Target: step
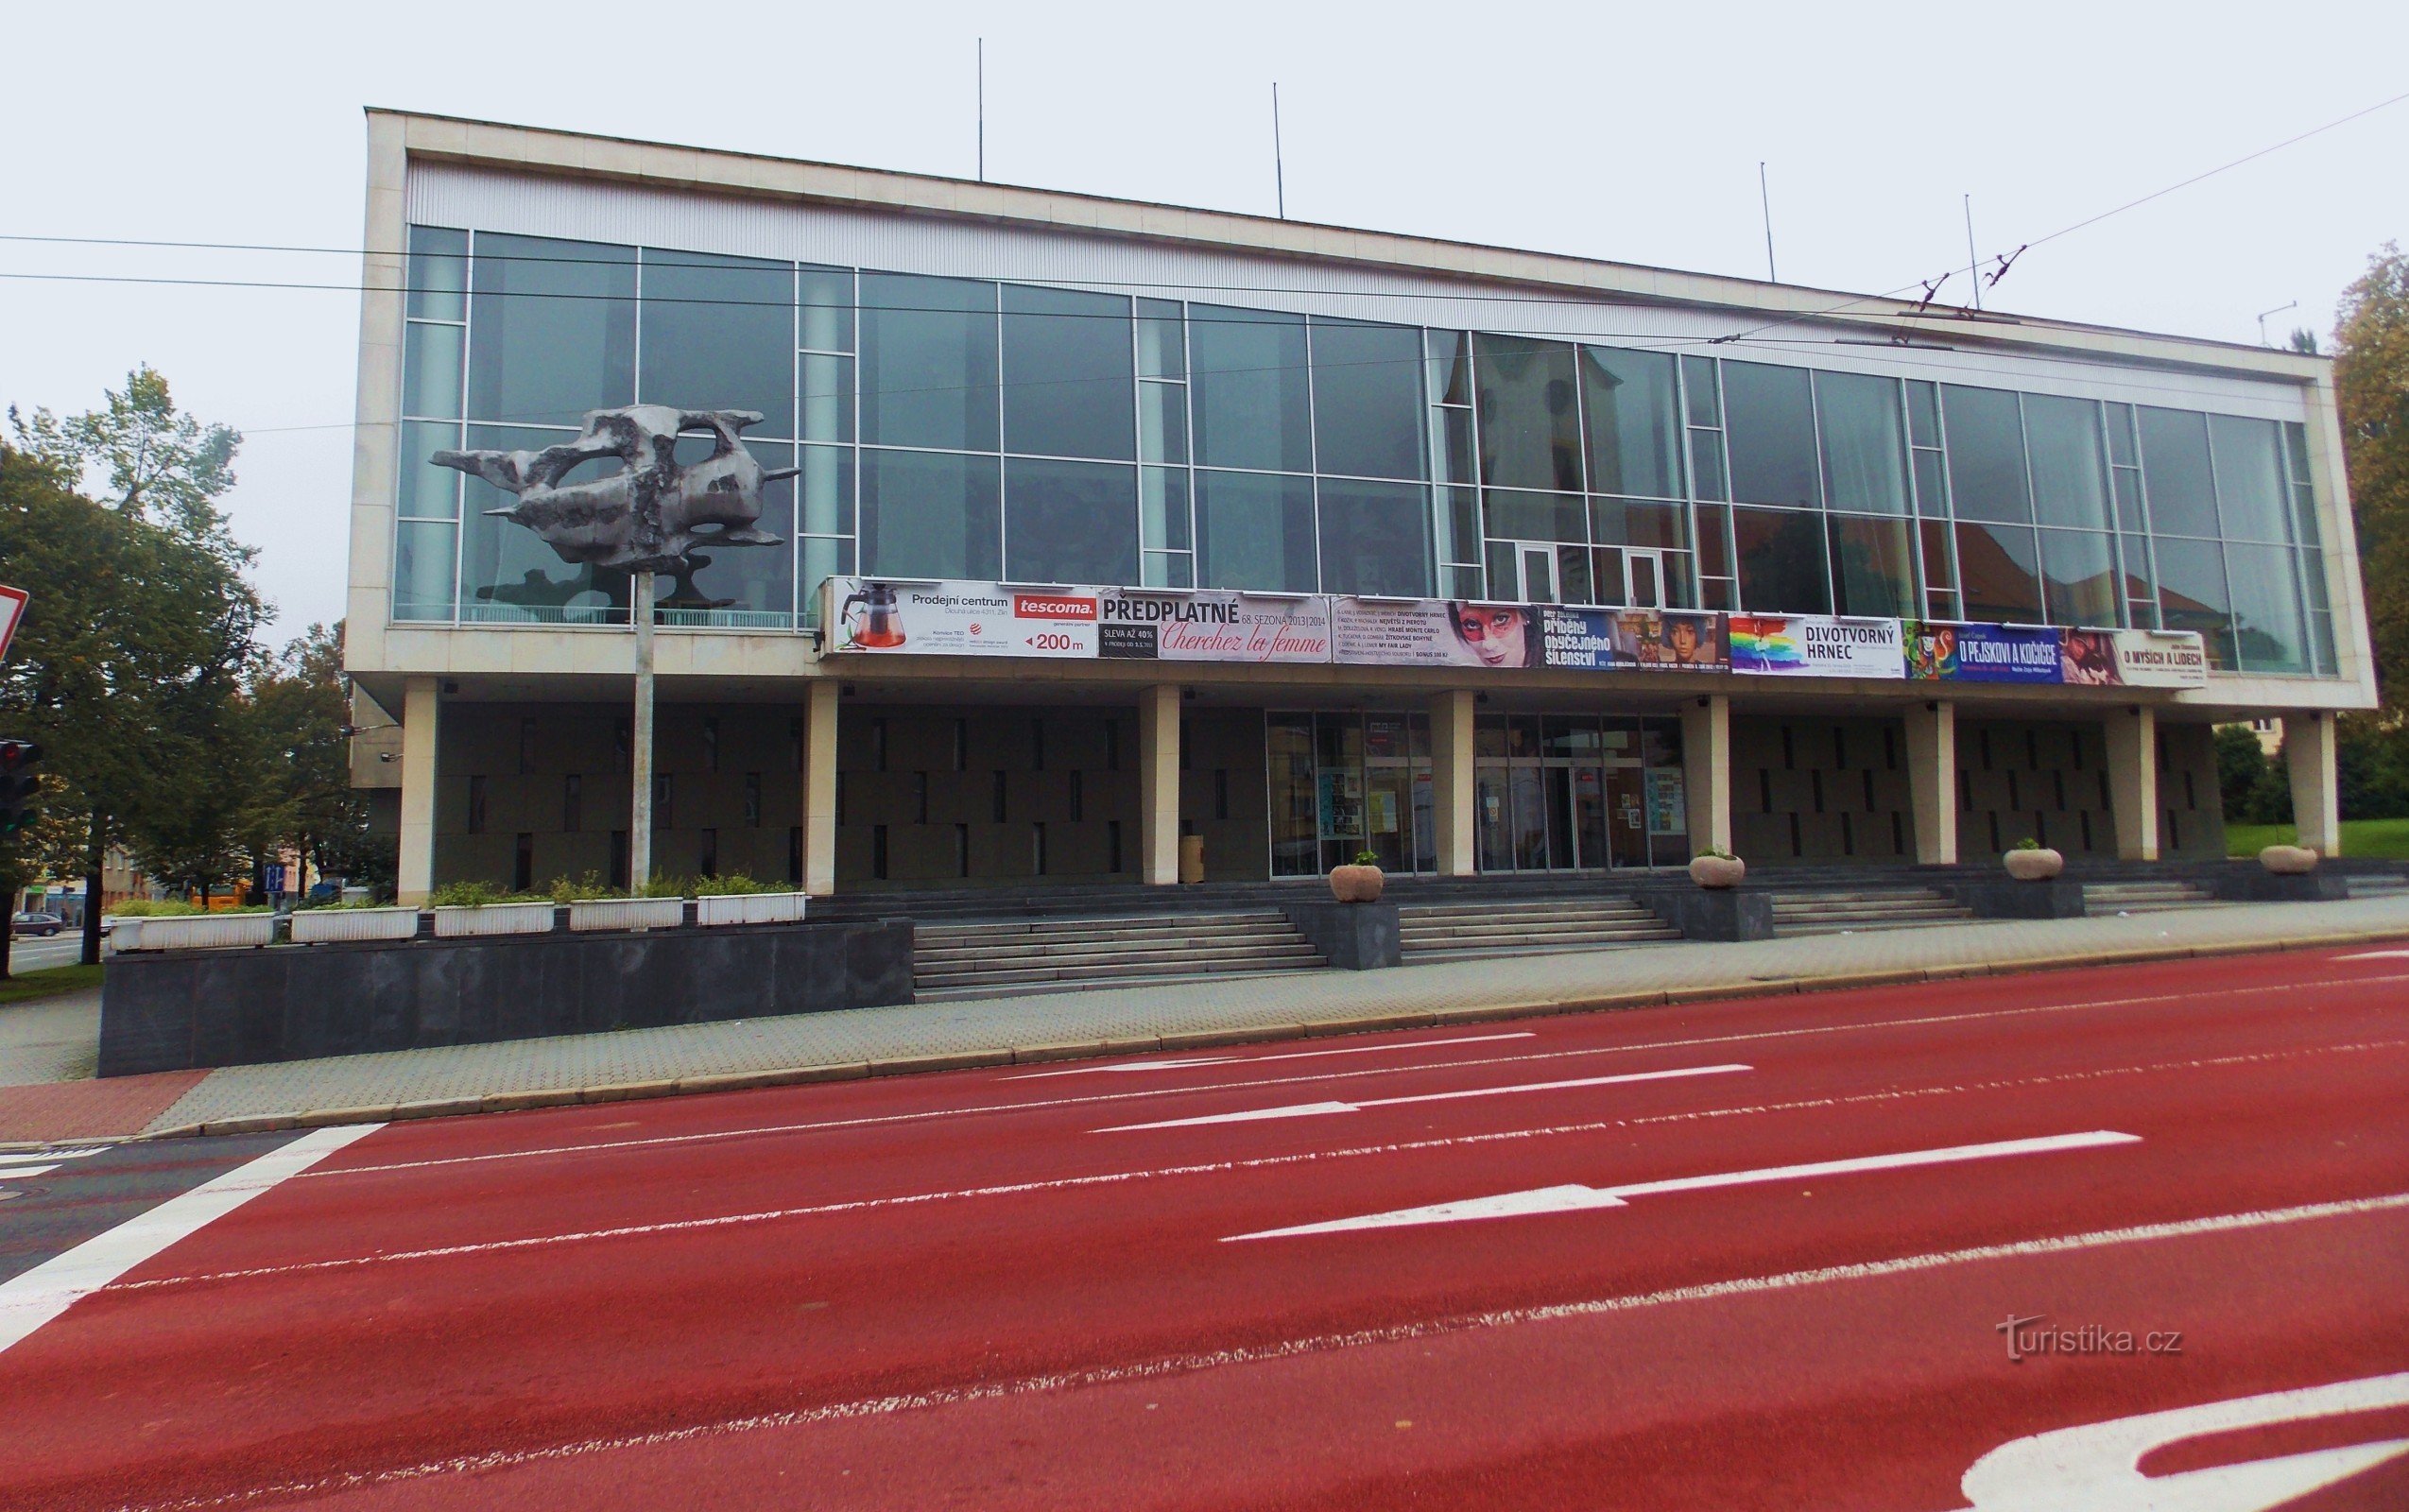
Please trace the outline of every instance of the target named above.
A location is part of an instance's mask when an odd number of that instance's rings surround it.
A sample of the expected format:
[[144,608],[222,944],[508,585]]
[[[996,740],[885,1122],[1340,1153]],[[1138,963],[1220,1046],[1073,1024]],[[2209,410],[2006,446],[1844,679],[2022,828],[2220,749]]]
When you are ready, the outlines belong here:
[[[1181,962],[1176,971],[1158,972],[1131,970],[1127,963],[1114,962],[1085,965],[1054,965],[970,971],[915,973],[916,993],[923,986],[932,988],[1009,983],[1094,981],[1123,984],[1142,983],[1161,975],[1217,976],[1227,973],[1264,973],[1266,960],[1259,953],[1242,953]],[[1279,957],[1282,966],[1300,970],[1319,967],[1323,959],[1308,947],[1300,955]]]
[[1011,982],[932,987],[916,983],[915,998],[922,1004],[992,997],[1018,997],[1048,992],[1102,990],[1132,986],[1153,987],[1211,982],[1215,984],[1292,974],[1286,971],[1259,970],[1136,976],[1112,979],[1041,982]]
[[1003,950],[1039,948],[1058,944],[1125,944],[1138,949],[1199,939],[1271,939],[1291,937],[1294,930],[1282,919],[1256,925],[1229,925],[1194,929],[1147,931],[1110,929],[1089,929],[1042,932],[1017,932],[990,935],[952,931],[921,930],[916,933],[916,944],[922,949],[956,949]]
[[1486,926],[1466,925],[1437,930],[1412,930],[1401,932],[1401,945],[1406,951],[1452,943],[1471,943],[1489,941],[1543,943],[1560,941],[1608,940],[1632,938],[1660,938],[1678,933],[1661,921],[1653,919],[1614,925],[1572,927],[1538,930],[1505,925]]
[[1136,950],[1110,946],[1093,948],[1065,947],[1010,951],[916,953],[915,972],[924,971],[1017,969],[1049,964],[1123,964],[1131,967],[1233,956],[1254,959],[1279,959],[1313,953],[1309,943],[1292,939],[1265,943],[1239,943],[1225,941],[1202,941],[1186,946]]

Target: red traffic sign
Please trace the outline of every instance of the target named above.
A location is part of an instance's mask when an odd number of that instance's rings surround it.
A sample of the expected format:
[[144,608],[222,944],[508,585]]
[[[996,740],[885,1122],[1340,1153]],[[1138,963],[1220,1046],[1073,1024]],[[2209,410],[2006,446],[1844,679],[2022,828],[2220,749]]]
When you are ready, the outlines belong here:
[[11,638],[30,595],[24,591],[0,584],[0,659],[5,659]]

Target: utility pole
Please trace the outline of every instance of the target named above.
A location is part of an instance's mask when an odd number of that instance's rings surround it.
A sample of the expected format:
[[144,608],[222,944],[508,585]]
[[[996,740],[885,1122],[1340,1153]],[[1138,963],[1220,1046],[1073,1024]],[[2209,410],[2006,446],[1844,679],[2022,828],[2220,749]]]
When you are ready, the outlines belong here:
[[1272,85],[1272,108],[1275,146],[1275,176],[1277,202],[1279,218],[1284,219],[1284,167],[1282,146],[1278,84],[1275,80]]
[[635,682],[630,751],[632,800],[629,833],[628,895],[640,895],[651,875],[654,743],[654,572],[645,569],[633,574],[631,600],[635,632]]
[[1970,193],[1963,197],[1966,228],[1970,260],[1970,276],[1971,281],[1973,306],[1976,311],[1981,310],[1981,282],[1979,263],[1970,215]]
[[1768,268],[1768,282],[1778,282],[1775,261],[1774,242],[1770,219],[1769,198],[1765,161],[1760,161],[1761,203],[1763,210]]

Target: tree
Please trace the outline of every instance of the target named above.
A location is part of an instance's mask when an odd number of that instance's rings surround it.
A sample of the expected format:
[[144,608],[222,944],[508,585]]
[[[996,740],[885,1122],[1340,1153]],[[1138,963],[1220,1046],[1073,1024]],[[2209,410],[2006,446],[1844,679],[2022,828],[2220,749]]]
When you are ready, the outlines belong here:
[[52,868],[85,879],[84,960],[98,962],[101,862],[111,845],[128,842],[145,859],[195,853],[195,833],[238,811],[255,770],[227,761],[226,709],[239,690],[266,609],[230,557],[183,532],[76,495],[62,465],[0,444],[0,553],[13,583],[32,594],[9,661],[0,667],[0,726],[42,742],[53,788]]
[[368,797],[352,786],[350,765],[350,684],[342,669],[342,626],[313,625],[274,658],[263,658],[250,678],[241,708],[249,729],[251,757],[263,764],[266,780],[244,824],[256,872],[272,854],[289,849],[320,870],[374,885],[389,883],[394,867],[393,841],[370,834]]
[[125,390],[104,390],[104,408],[63,420],[40,407],[28,422],[11,405],[9,415],[18,448],[59,469],[72,483],[83,483],[96,472],[106,477],[105,503],[121,512],[165,525],[236,565],[249,565],[257,552],[235,541],[215,501],[235,485],[232,464],[243,438],[224,424],[206,425],[175,408],[166,379],[146,364],[129,372]]
[[2409,257],[2389,242],[2370,262],[2366,272],[2346,290],[2339,312],[2334,356],[2335,385],[2379,679],[2393,725],[2400,721],[2391,698],[2409,678]]
[[2213,736],[2223,816],[2229,822],[2252,822],[2252,799],[2270,765],[2257,735],[2244,724],[2218,725]]

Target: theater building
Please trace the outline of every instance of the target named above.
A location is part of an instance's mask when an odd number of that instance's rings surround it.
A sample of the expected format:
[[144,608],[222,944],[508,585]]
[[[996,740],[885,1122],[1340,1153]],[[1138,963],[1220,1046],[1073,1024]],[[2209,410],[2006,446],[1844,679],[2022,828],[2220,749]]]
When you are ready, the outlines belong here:
[[787,879],[815,892],[1178,881],[1184,837],[1213,882],[1313,877],[1368,849],[1394,874],[1594,873],[1678,866],[1712,846],[1761,866],[1953,864],[2036,837],[2079,862],[2221,856],[2212,723],[2280,719],[2305,842],[2336,848],[2332,715],[2375,698],[2330,364],[2286,352],[1261,217],[372,112],[348,617],[351,672],[401,728],[396,747],[356,768],[399,829],[404,897],[456,878],[517,885],[629,868],[633,577],[573,558],[509,513],[512,497],[437,452],[534,452],[573,440],[596,409],[749,410],[743,443],[772,474],[755,528],[706,536],[654,585],[659,713],[652,803],[654,869]]

